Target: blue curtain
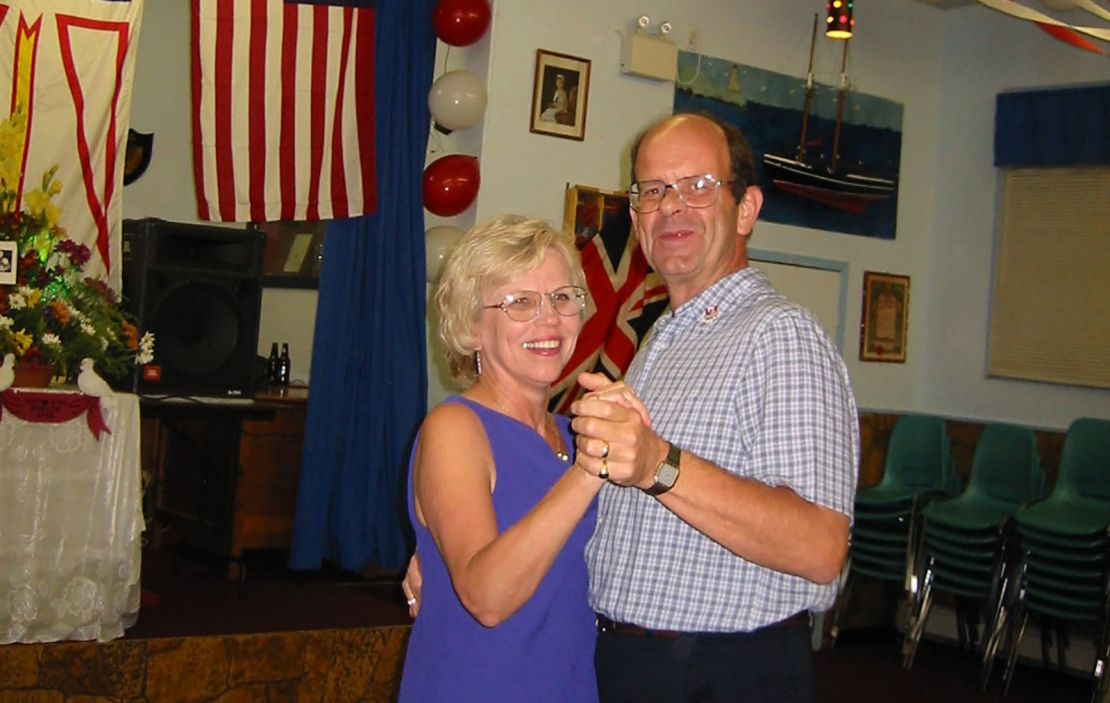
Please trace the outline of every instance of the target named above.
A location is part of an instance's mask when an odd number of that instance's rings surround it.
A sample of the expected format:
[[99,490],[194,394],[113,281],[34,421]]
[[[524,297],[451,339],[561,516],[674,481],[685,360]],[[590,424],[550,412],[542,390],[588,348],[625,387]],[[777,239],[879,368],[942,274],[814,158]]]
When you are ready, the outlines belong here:
[[995,165],[1001,167],[1054,167],[1110,165],[1110,84],[1085,86],[998,94],[996,104]]
[[328,226],[319,292],[306,432],[289,566],[299,569],[318,569],[325,558],[351,571],[369,564],[390,568],[402,566],[410,553],[404,499],[408,452],[414,433],[426,411],[425,284],[424,232],[421,184],[429,122],[427,98],[433,71],[435,40],[431,17],[434,0],[378,0],[376,7],[375,103],[377,212],[370,216],[335,222]]

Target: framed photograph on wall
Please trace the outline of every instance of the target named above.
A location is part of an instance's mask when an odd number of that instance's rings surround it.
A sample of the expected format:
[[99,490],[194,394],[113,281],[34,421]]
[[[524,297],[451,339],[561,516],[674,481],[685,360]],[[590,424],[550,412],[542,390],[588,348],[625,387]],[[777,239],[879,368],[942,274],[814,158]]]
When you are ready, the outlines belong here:
[[250,226],[264,232],[266,239],[262,280],[263,287],[314,289],[318,287],[325,235],[328,221],[279,221],[254,223]]
[[0,285],[14,285],[17,281],[17,271],[16,271],[18,256],[17,243],[14,241],[0,241]]
[[908,276],[873,272],[864,272],[863,299],[860,344],[860,361],[870,361],[904,363],[906,359],[909,295],[910,280]]
[[534,79],[530,128],[531,132],[569,139],[584,140],[591,60],[538,49]]

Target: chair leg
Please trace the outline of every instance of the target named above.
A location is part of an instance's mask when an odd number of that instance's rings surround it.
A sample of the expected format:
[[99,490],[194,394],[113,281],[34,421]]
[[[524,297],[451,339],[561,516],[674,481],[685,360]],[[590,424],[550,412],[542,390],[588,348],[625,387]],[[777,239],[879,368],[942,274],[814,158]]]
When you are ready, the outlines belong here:
[[1002,542],[995,566],[995,580],[988,603],[992,607],[983,644],[981,671],[981,686],[984,691],[988,686],[994,665],[1000,651],[1007,652],[1004,642],[1012,627],[1015,614],[1020,610],[1021,561],[1016,554],[1016,541],[1013,537],[1010,527],[1004,525],[1000,532]]
[[967,596],[957,596],[955,600],[955,609],[957,617],[957,630],[960,649],[978,650],[980,617],[978,600]]
[[1091,703],[1110,703],[1110,680],[1106,675],[1107,664],[1110,659],[1110,634],[1107,630],[1107,625],[1100,623],[1100,630],[1096,635],[1096,658],[1093,669],[1093,683]]
[[1069,645],[1069,636],[1067,624],[1064,620],[1058,620],[1055,627],[1057,651],[1057,660],[1058,670],[1062,672],[1066,670],[1066,651]]
[[829,629],[829,641],[828,646],[830,650],[835,648],[836,643],[839,632],[839,623],[842,611],[850,597],[852,581],[850,572],[851,560],[850,553],[846,558],[839,577],[840,591],[833,608],[831,621]]
[[954,602],[955,607],[957,638],[957,643],[960,650],[966,649],[969,641],[969,635],[970,625],[968,620],[967,613],[960,599],[958,598]]
[[1107,668],[1110,664],[1110,574],[1108,574],[1104,586],[1103,609],[1100,617],[1097,622],[1095,632],[1095,647],[1096,657],[1093,669],[1093,687],[1091,699],[1092,703],[1110,703],[1110,680],[1107,676]]
[[[918,503],[918,499],[914,498],[914,508],[911,511],[907,540],[907,548],[903,587],[907,602],[907,613],[911,612],[917,605],[917,600],[920,596],[921,580],[926,567],[927,557],[925,553],[923,520]],[[903,623],[904,627],[909,624]]]
[[992,617],[988,636],[984,638],[984,645],[981,663],[981,689],[985,691],[988,685],[997,653],[1009,623],[1010,609],[1005,603],[1000,601],[995,609]]
[[931,587],[931,572],[927,572],[922,589],[920,600],[919,611],[911,620],[904,636],[902,649],[903,657],[903,668],[908,671],[912,668],[918,646],[924,630],[934,597],[934,593]]
[[1096,656],[1092,672],[1094,681],[1091,699],[1092,703],[1110,703],[1110,677],[1107,677],[1107,668],[1110,663],[1110,594],[1104,597],[1103,612],[1096,625],[1094,641]]
[[1049,616],[1042,616],[1040,621],[1041,625],[1040,632],[1040,636],[1042,659],[1043,666],[1047,669],[1050,667],[1050,651],[1052,639],[1055,631],[1053,621]]
[[1004,694],[1007,694],[1011,683],[1022,640],[1024,635],[1029,615],[1028,611],[1023,607],[1019,605],[1012,623],[1012,631],[1010,636],[1006,667],[1003,675],[1004,687]]

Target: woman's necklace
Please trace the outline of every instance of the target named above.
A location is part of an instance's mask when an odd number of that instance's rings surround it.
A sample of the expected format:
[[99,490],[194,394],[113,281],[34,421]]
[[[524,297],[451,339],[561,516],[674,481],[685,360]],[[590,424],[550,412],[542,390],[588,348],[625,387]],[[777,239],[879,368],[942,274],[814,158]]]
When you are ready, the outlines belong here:
[[553,451],[556,457],[562,462],[567,463],[570,459],[569,455],[565,450],[565,446],[562,434],[550,413],[545,416],[550,427],[554,431],[556,445]]
[[[553,433],[554,438],[554,447],[552,447],[547,437],[541,436],[557,458],[567,464],[570,460],[569,454],[565,449],[565,445],[562,434],[550,413],[545,413],[545,421],[548,430]],[[504,415],[511,418],[516,419],[495,394],[491,396],[499,412]]]

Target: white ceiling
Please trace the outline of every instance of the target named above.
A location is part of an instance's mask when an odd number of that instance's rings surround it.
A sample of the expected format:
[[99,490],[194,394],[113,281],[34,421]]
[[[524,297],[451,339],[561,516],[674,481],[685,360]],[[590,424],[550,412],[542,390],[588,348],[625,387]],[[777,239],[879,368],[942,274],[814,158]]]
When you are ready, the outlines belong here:
[[[1021,4],[1027,5],[1031,9],[1042,11],[1065,11],[1077,9],[1074,3],[1069,0],[1040,0],[1029,2],[1022,0]],[[944,10],[977,4],[977,0],[916,0],[918,1]],[[1102,0],[1096,0],[1096,5],[1105,4]]]
[[975,4],[978,0],[919,0],[917,1],[943,9],[948,9]]

